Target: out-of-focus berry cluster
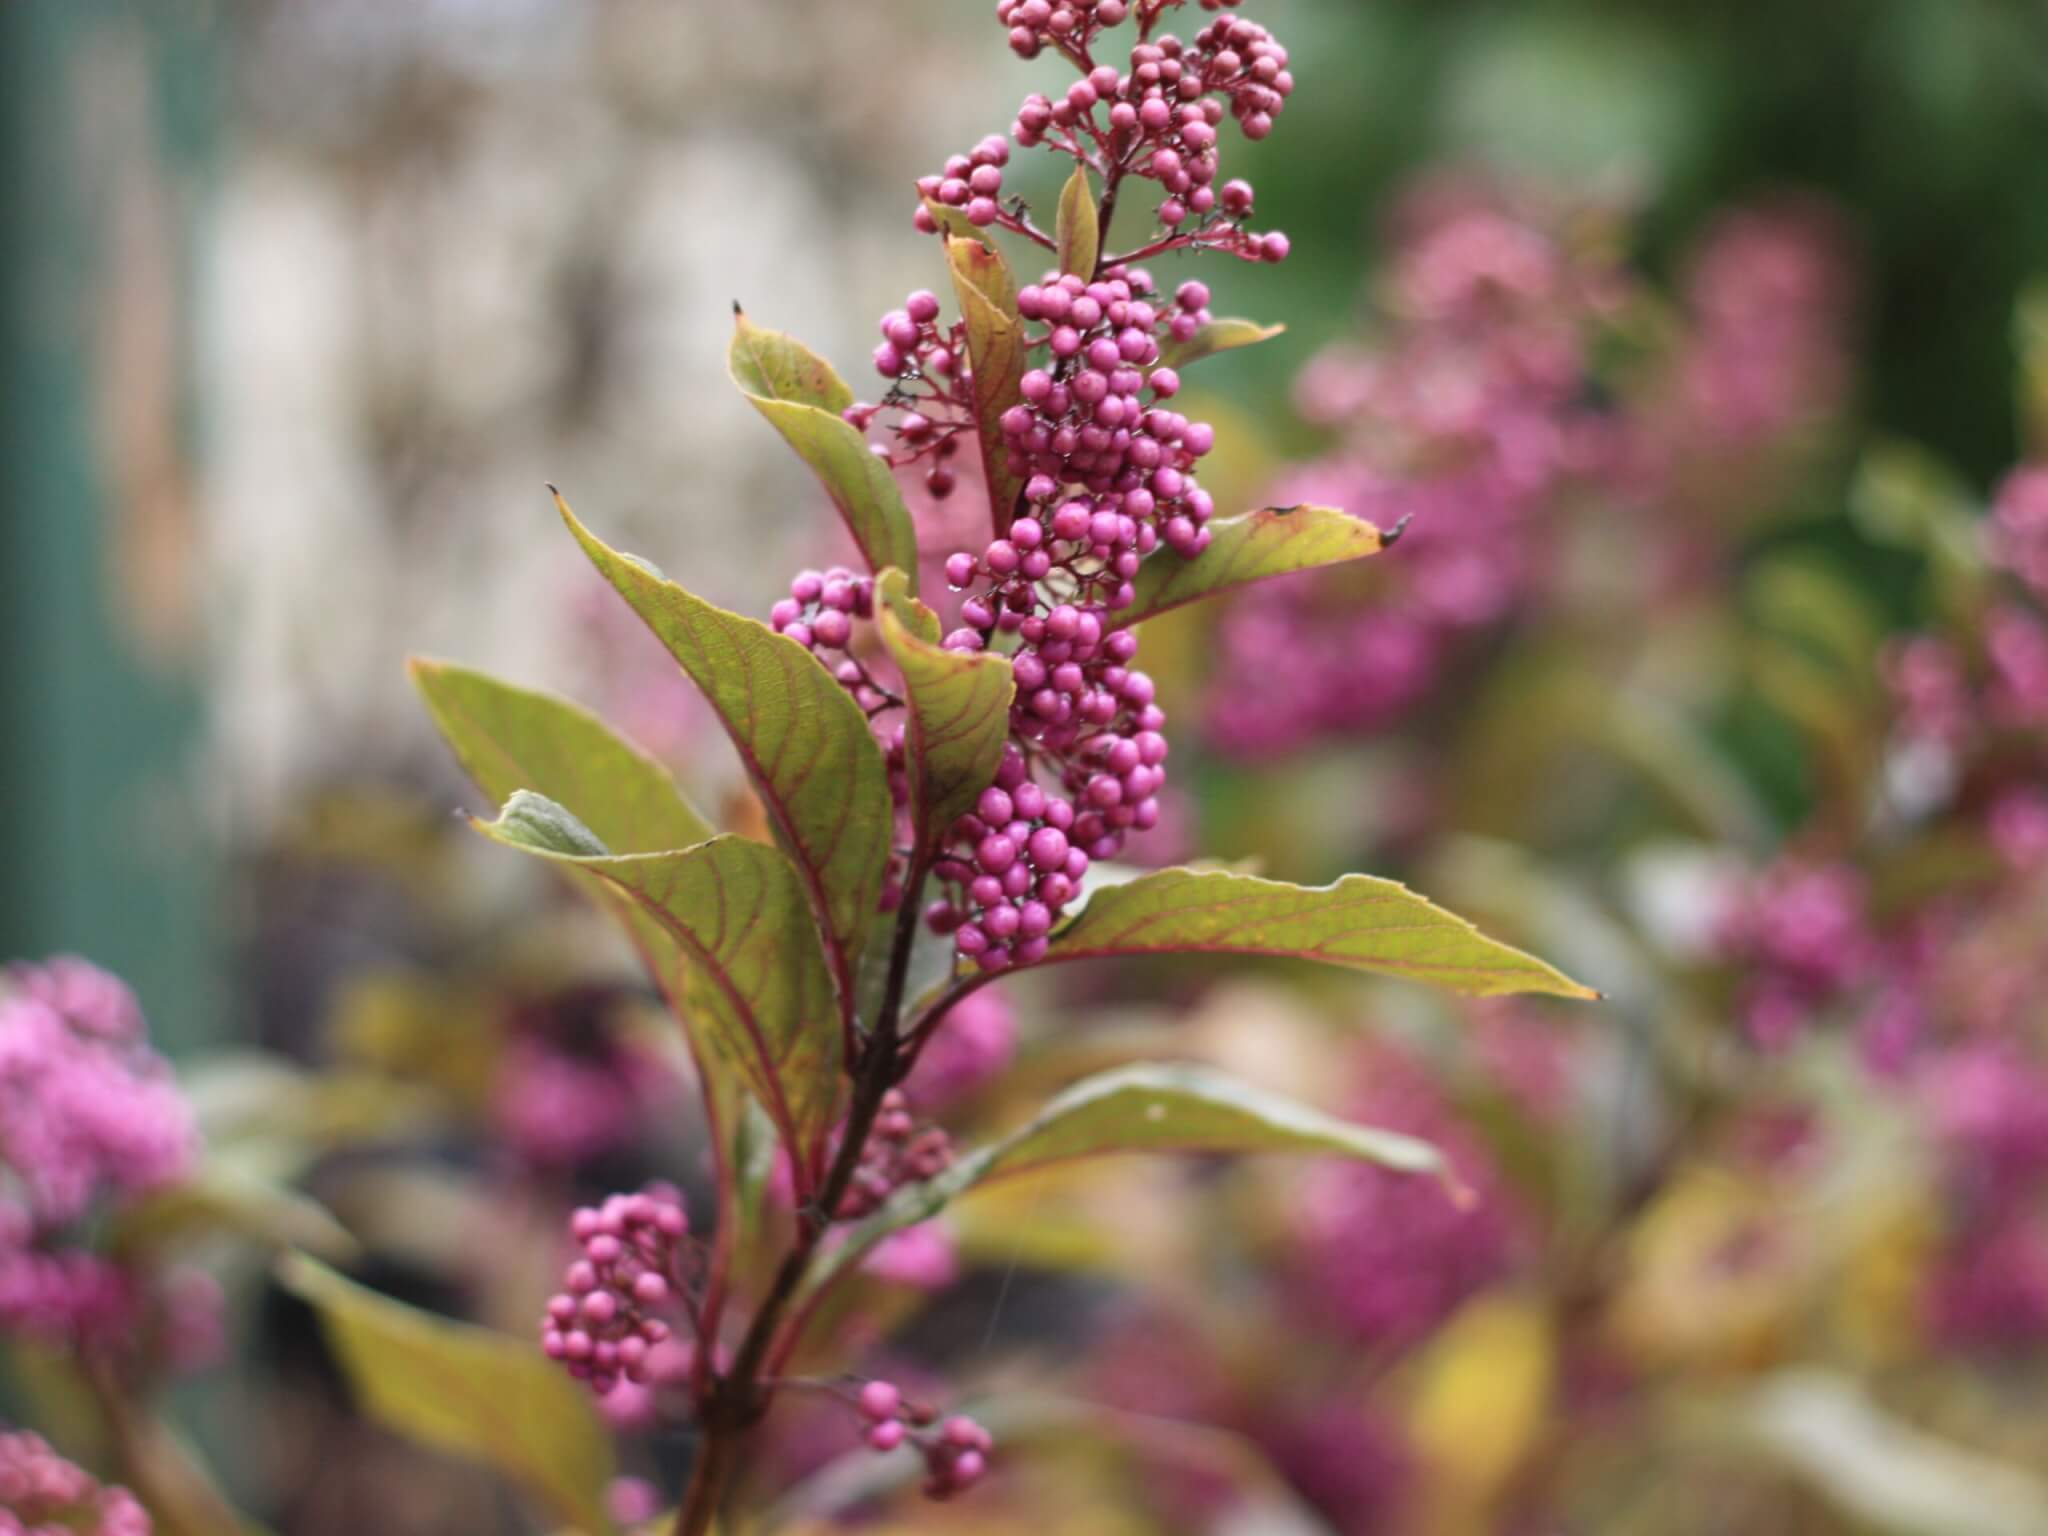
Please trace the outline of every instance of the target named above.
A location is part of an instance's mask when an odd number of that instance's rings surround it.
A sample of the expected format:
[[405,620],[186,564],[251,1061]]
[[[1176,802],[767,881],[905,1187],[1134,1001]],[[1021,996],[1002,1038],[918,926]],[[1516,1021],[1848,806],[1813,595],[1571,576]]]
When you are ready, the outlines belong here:
[[857,1219],[878,1209],[899,1186],[932,1178],[951,1164],[952,1150],[947,1133],[936,1125],[920,1124],[911,1112],[909,1101],[900,1090],[892,1090],[884,1096],[854,1174],[836,1212],[840,1219]]
[[669,1317],[685,1295],[690,1277],[684,1273],[688,1217],[675,1191],[653,1185],[642,1193],[610,1195],[600,1206],[580,1208],[571,1218],[570,1233],[583,1252],[565,1270],[563,1290],[549,1299],[541,1326],[542,1350],[603,1397],[621,1382],[644,1383],[648,1378],[650,1353],[672,1335]]
[[1310,365],[1299,388],[1302,413],[1338,434],[1332,452],[1284,477],[1271,500],[1334,505],[1405,536],[1397,575],[1350,570],[1266,583],[1235,599],[1221,624],[1204,725],[1218,749],[1245,758],[1291,751],[1322,737],[1379,731],[1422,705],[1476,639],[1555,598],[1571,547],[1564,516],[1583,510],[1624,520],[1638,601],[1697,587],[1715,568],[1702,558],[1700,521],[1726,525],[1728,508],[1769,502],[1769,469],[1840,404],[1849,270],[1832,227],[1806,209],[1745,211],[1717,225],[1693,259],[1679,325],[1658,357],[1643,355],[1651,295],[1620,261],[1621,241],[1586,211],[1548,208],[1486,188],[1427,184],[1398,216],[1382,326],[1370,345],[1337,345]]
[[141,1008],[127,986],[108,973],[76,957],[59,957],[41,965],[21,965],[0,975],[0,1331],[21,1331],[60,1347],[132,1345],[175,1367],[200,1363],[218,1340],[218,1295],[209,1278],[195,1271],[154,1276],[116,1263],[91,1249],[83,1238],[86,1226],[180,1180],[191,1171],[198,1149],[193,1119],[165,1061],[150,1048]]
[[910,1444],[924,1459],[927,1471],[923,1492],[934,1499],[946,1499],[969,1489],[984,1477],[994,1438],[976,1420],[957,1414],[941,1420],[937,1409],[906,1397],[894,1383],[876,1380],[864,1384],[855,1400],[859,1415],[868,1425],[864,1439],[873,1450],[886,1453]]
[[43,1438],[28,1431],[0,1431],[0,1536],[150,1536],[154,1524],[139,1502],[123,1488],[101,1485],[91,1475],[59,1456]]

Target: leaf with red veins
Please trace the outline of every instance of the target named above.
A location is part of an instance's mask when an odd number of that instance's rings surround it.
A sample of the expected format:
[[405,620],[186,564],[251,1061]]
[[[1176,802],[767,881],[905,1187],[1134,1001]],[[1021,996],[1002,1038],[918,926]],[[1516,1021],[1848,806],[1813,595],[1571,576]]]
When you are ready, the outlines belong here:
[[1133,624],[1186,604],[1295,572],[1340,564],[1379,554],[1394,541],[1374,525],[1333,507],[1303,505],[1263,509],[1207,524],[1212,540],[1201,554],[1189,559],[1162,545],[1138,570],[1133,604],[1115,614],[1118,624]]
[[1027,369],[1028,344],[1017,302],[1017,285],[1002,254],[980,240],[947,235],[945,245],[966,332],[973,387],[973,408],[996,537],[1007,533],[1024,480],[1009,468],[1009,452],[1001,422],[1002,414],[1022,402],[1021,381]]

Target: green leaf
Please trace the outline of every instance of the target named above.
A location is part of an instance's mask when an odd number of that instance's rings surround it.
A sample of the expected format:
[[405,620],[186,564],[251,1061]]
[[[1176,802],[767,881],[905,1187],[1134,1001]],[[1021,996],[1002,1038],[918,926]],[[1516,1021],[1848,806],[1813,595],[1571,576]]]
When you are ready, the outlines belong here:
[[1060,272],[1093,280],[1100,251],[1100,232],[1097,205],[1085,166],[1077,163],[1073,174],[1062,191],[1057,210],[1057,250]]
[[1211,543],[1197,559],[1187,559],[1162,546],[1138,569],[1133,605],[1115,615],[1119,625],[1135,623],[1184,604],[1293,572],[1338,564],[1378,554],[1392,542],[1376,526],[1338,509],[1313,505],[1267,508],[1210,523]]
[[979,795],[995,780],[1009,728],[1009,711],[1015,688],[1009,659],[993,653],[948,651],[939,644],[939,624],[933,612],[910,596],[900,572],[885,571],[877,583],[877,615],[883,641],[902,675],[907,704],[906,749],[911,808],[921,864],[939,844],[953,821],[972,809]]
[[893,567],[915,572],[917,551],[914,529],[893,472],[872,452],[863,435],[839,415],[855,398],[828,363],[786,335],[759,329],[736,309],[736,328],[729,354],[730,372],[739,389],[817,474],[872,571]]
[[622,853],[656,852],[693,846],[715,836],[715,829],[689,804],[664,766],[615,734],[594,715],[556,696],[515,686],[477,671],[425,658],[413,658],[407,668],[446,740],[467,772],[496,808],[522,789],[532,790],[569,808],[606,849]]
[[1161,364],[1178,370],[1217,353],[1245,348],[1271,339],[1285,332],[1284,324],[1264,325],[1242,318],[1225,318],[1209,322],[1186,341],[1168,340],[1161,347]]
[[821,928],[844,1019],[851,1019],[854,976],[891,847],[895,822],[884,761],[859,706],[808,650],[754,620],[726,612],[633,565],[592,535],[557,497],[563,517],[591,560],[656,633],[710,702],[730,736],[765,809],[777,840],[795,863]]
[[524,827],[503,817],[478,829],[499,842],[598,877],[631,899],[688,957],[696,1027],[761,1102],[801,1160],[815,1157],[837,1116],[842,1076],[842,1034],[833,1019],[832,989],[797,872],[780,852],[763,844],[725,835],[688,850],[614,857],[579,855],[529,840]]
[[222,1232],[249,1238],[281,1250],[299,1248],[337,1262],[348,1262],[357,1252],[356,1240],[322,1205],[300,1192],[213,1158],[193,1177],[122,1208],[109,1235],[109,1246],[118,1258],[140,1262],[193,1236]]
[[943,236],[949,236],[979,241],[982,237],[982,232],[968,220],[963,210],[940,203],[935,199],[927,198],[921,200],[923,205],[939,228]]
[[610,852],[589,828],[559,803],[525,789],[515,791],[505,805],[496,823],[498,840],[529,851],[580,857],[605,858]]
[[[925,923],[916,924],[911,943],[902,1002],[902,1018],[913,1022],[925,1006],[937,998],[958,973],[958,959],[951,934],[935,934]],[[896,915],[884,914],[878,917],[863,959],[859,979],[859,1017],[871,1027],[877,1021],[887,982]]]
[[616,1469],[608,1435],[595,1416],[587,1392],[535,1346],[495,1332],[431,1315],[364,1288],[316,1261],[296,1255],[280,1264],[280,1283],[312,1307],[363,1411],[376,1422],[431,1448],[491,1465],[505,1473],[554,1518],[589,1534],[614,1532],[603,1498]]
[[1017,285],[1002,255],[980,238],[944,237],[948,261],[965,325],[971,367],[975,414],[994,529],[998,536],[1007,532],[1024,480],[1009,468],[1009,455],[1000,421],[1001,415],[1022,400],[1020,385],[1028,363],[1023,322],[1017,307]]
[[1531,992],[1586,999],[1599,995],[1531,956],[1488,938],[1464,919],[1441,909],[1397,882],[1356,874],[1314,889],[1232,872],[1166,869],[1099,891],[1076,919],[1056,935],[1043,964],[1113,956],[1202,952],[1296,958],[1411,979],[1476,996]]
[[845,1243],[825,1261],[811,1287],[814,1292],[893,1232],[936,1216],[952,1199],[985,1182],[1083,1158],[1136,1153],[1326,1153],[1356,1158],[1406,1173],[1452,1177],[1438,1150],[1424,1141],[1339,1120],[1280,1095],[1195,1064],[1145,1063],[1090,1076],[1057,1095],[1020,1129],[961,1159],[937,1177],[899,1190],[879,1211],[852,1229]]

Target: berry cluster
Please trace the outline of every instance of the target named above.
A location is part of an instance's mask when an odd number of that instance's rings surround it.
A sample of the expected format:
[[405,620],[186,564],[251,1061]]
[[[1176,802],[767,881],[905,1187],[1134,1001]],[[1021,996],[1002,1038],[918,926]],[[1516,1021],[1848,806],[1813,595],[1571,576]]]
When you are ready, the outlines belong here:
[[836,1215],[841,1219],[858,1219],[878,1209],[899,1186],[929,1179],[946,1169],[952,1161],[952,1148],[946,1132],[937,1126],[918,1124],[902,1091],[892,1090],[884,1096],[855,1173],[839,1203]]
[[924,488],[936,501],[948,498],[958,486],[958,475],[951,463],[974,419],[969,370],[962,365],[968,348],[962,322],[939,325],[940,301],[929,290],[918,290],[907,297],[904,306],[885,315],[880,323],[883,340],[872,355],[876,373],[893,382],[881,404],[856,403],[842,414],[858,430],[868,432],[885,406],[897,412],[889,427],[895,446],[875,448],[876,455],[898,470],[924,462]]
[[153,1526],[150,1516],[131,1494],[119,1487],[102,1486],[91,1475],[61,1457],[45,1440],[30,1431],[0,1432],[0,1536],[150,1536]]
[[71,1243],[80,1224],[179,1180],[189,1170],[198,1147],[191,1115],[166,1062],[149,1047],[143,1014],[131,990],[110,974],[75,957],[59,957],[39,966],[17,966],[0,975],[0,1328],[62,1343],[155,1340],[174,1363],[203,1352],[175,1326],[183,1319],[206,1329],[192,1306],[174,1316],[146,1306],[160,1301],[145,1277]]
[[[1283,233],[1255,234],[1244,228],[1255,198],[1249,182],[1220,180],[1219,130],[1227,113],[1250,141],[1268,137],[1294,86],[1286,51],[1263,26],[1238,17],[1219,17],[1190,39],[1150,35],[1164,5],[1141,8],[1139,37],[1126,71],[1095,61],[1091,49],[1101,31],[1124,20],[1130,8],[1116,0],[1081,5],[1071,0],[1016,0],[998,7],[1017,52],[1029,58],[1052,46],[1072,60],[1082,76],[1057,97],[1034,92],[1021,103],[1010,134],[1020,148],[1050,147],[1097,171],[1113,194],[1128,177],[1159,183],[1158,234],[1143,250],[1104,262],[1105,268],[1162,251],[1195,248],[1223,250],[1254,261],[1284,261],[1290,245]],[[1050,245],[1021,203],[999,201],[1008,146],[993,136],[968,155],[952,157],[941,174],[920,179],[916,226],[929,234],[942,226],[931,205],[955,208],[976,228],[1000,227]]]
[[945,1499],[970,1489],[985,1473],[994,1440],[984,1427],[967,1416],[953,1415],[940,1423],[937,1410],[909,1399],[892,1383],[876,1380],[864,1385],[857,1396],[858,1413],[870,1426],[865,1435],[867,1444],[878,1452],[889,1453],[908,1443],[923,1456],[928,1473],[922,1490],[929,1498]]
[[683,1291],[680,1259],[689,1224],[678,1194],[670,1188],[651,1186],[640,1194],[614,1194],[598,1207],[580,1208],[572,1217],[570,1229],[583,1254],[566,1269],[563,1291],[550,1298],[541,1325],[542,1349],[602,1397],[621,1381],[644,1382],[651,1349],[669,1338],[672,1328],[655,1312],[666,1310]]

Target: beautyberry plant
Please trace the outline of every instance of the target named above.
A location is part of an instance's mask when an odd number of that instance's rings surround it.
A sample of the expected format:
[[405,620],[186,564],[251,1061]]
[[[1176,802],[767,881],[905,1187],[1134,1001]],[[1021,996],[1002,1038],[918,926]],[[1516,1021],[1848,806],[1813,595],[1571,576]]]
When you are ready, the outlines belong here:
[[[948,1498],[978,1483],[1000,1454],[985,1426],[882,1381],[791,1372],[817,1361],[806,1334],[834,1287],[882,1245],[980,1184],[1060,1161],[1126,1152],[1317,1151],[1456,1182],[1428,1143],[1343,1122],[1188,1064],[1130,1066],[1073,1084],[1002,1140],[963,1150],[931,1123],[920,1061],[989,982],[1019,969],[1097,958],[1198,952],[1294,957],[1476,993],[1588,991],[1392,882],[1357,875],[1314,889],[1208,867],[1130,875],[1113,864],[1129,834],[1155,823],[1170,750],[1164,713],[1138,660],[1138,625],[1165,610],[1271,576],[1371,556],[1390,543],[1371,524],[1325,507],[1271,508],[1221,519],[1196,473],[1216,434],[1173,408],[1184,367],[1272,333],[1213,313],[1202,281],[1168,284],[1144,264],[1206,252],[1269,264],[1287,256],[1286,237],[1250,229],[1253,189],[1223,176],[1228,130],[1265,137],[1294,89],[1284,47],[1219,0],[1191,38],[1166,31],[1182,0],[1003,0],[998,14],[1018,55],[1057,57],[1078,76],[1060,95],[1027,96],[1011,127],[919,183],[916,227],[941,239],[954,305],[922,290],[884,317],[874,363],[886,392],[863,403],[821,357],[739,314],[729,361],[740,390],[812,469],[852,535],[857,564],[797,574],[764,623],[715,607],[560,511],[582,551],[670,651],[734,742],[773,842],[717,832],[655,761],[571,704],[441,662],[416,661],[413,675],[455,752],[498,809],[485,835],[550,863],[618,918],[686,1031],[715,1159],[716,1209],[693,1217],[670,1188],[614,1196],[572,1218],[573,1255],[539,1325],[543,1353],[602,1396],[654,1383],[677,1396],[698,1437],[691,1482],[672,1529],[699,1536],[737,1499],[748,1448],[779,1392],[798,1386],[834,1395],[876,1452],[921,1459],[927,1493]],[[495,1425],[461,1428],[477,1403],[416,1372],[407,1387],[434,1400],[390,1409],[440,1441],[510,1458]],[[987,536],[968,549],[923,550],[903,495],[906,480],[933,502],[985,504]],[[392,1303],[366,1304],[328,1276],[300,1286],[356,1339],[421,1328]],[[1049,221],[1004,189],[1013,152],[1037,149],[1075,162]],[[582,1525],[606,1525],[600,1498],[529,1477]],[[1157,184],[1134,244],[1114,248],[1140,182]],[[1020,284],[994,236],[1036,247],[1037,277]],[[919,576],[937,554],[949,592],[920,601]],[[371,1404],[392,1396],[360,1370],[367,1351],[343,1349]],[[979,1033],[960,1060],[989,1055]]]

